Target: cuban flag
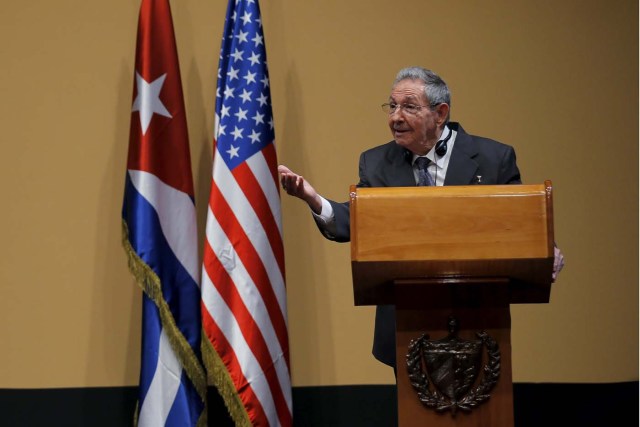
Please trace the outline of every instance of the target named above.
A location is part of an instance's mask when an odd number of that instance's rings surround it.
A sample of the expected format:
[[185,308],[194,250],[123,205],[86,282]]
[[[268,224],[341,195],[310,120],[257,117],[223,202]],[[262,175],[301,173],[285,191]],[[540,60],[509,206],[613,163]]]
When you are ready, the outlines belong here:
[[142,0],[138,27],[129,146],[122,215],[123,223],[123,244],[131,271],[143,291],[141,364],[138,406],[136,420],[138,426],[206,426],[206,377],[201,362],[201,318],[196,216],[188,136],[178,59],[170,8],[168,0]]
[[203,329],[206,334],[203,345],[204,359],[211,383],[217,387],[236,425],[267,426],[289,426],[293,424],[287,317],[284,256],[274,128],[264,34],[258,0],[229,0],[228,5],[218,68],[212,178],[203,255],[202,288]]

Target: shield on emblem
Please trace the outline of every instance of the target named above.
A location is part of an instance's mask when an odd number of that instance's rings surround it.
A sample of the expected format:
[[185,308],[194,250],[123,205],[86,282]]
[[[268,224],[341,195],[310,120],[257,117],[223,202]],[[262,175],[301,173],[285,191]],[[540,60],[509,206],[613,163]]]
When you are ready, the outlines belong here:
[[427,372],[436,388],[453,402],[457,402],[464,397],[475,382],[480,371],[482,360],[482,340],[463,340],[451,336],[442,340],[426,341],[423,348],[424,359]]

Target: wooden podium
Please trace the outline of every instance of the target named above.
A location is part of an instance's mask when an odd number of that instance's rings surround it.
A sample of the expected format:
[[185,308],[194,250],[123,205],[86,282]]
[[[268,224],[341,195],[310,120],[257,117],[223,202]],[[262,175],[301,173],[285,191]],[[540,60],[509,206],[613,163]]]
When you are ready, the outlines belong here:
[[[355,305],[396,304],[396,344],[399,426],[441,426],[514,427],[510,326],[510,303],[548,303],[554,257],[554,244],[551,181],[538,185],[494,185],[429,187],[361,188],[351,187],[350,196],[352,273]],[[452,367],[471,369],[457,361],[468,358],[464,352],[453,351],[457,360],[437,352],[460,340],[480,342],[484,350],[475,352],[475,358],[482,358],[473,380],[455,373]],[[446,360],[436,371],[432,361]]]

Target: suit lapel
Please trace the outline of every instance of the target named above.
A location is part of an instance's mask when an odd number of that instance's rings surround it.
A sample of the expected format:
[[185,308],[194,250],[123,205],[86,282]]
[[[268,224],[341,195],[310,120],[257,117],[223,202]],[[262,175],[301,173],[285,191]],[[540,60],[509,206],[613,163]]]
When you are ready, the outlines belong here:
[[455,129],[457,134],[449,162],[444,185],[469,185],[474,182],[475,174],[478,169],[478,165],[474,158],[478,152],[474,148],[471,137],[458,125]]
[[387,161],[390,165],[389,169],[383,169],[388,172],[383,179],[385,182],[385,186],[398,187],[415,186],[416,184],[415,178],[411,162],[412,155],[402,147],[394,143],[394,145],[391,150],[387,153]]

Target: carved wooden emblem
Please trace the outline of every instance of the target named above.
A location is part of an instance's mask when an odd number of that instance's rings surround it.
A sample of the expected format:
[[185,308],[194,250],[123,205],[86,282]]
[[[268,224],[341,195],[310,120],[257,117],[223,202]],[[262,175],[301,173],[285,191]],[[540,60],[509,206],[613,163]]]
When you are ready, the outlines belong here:
[[[429,340],[428,334],[423,334],[420,338],[411,340],[406,357],[409,379],[423,405],[440,412],[450,410],[455,417],[457,409],[469,411],[489,399],[491,390],[497,382],[500,374],[500,353],[497,342],[484,331],[476,333],[478,340],[465,340],[458,338],[458,321],[453,317],[449,317],[449,336],[439,340]],[[482,366],[482,348],[485,348],[487,353],[486,364]],[[479,379],[479,372],[483,374]]]

